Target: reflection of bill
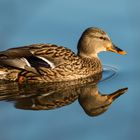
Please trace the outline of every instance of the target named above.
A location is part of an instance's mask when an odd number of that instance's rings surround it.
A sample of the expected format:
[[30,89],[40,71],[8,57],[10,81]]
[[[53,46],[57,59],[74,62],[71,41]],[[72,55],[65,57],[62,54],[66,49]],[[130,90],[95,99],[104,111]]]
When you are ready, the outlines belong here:
[[[86,80],[88,79],[81,79],[81,81],[72,81],[72,83],[68,82],[47,84],[43,84],[23,86],[19,85],[16,83],[7,83],[0,85],[0,100],[14,101],[15,105],[15,107],[19,109],[32,110],[49,110],[54,109],[68,105],[72,103],[77,99],[84,110],[89,116],[96,116],[101,114],[105,112],[109,107],[114,100],[127,91],[127,87],[116,91],[111,94],[100,94],[100,93],[96,84],[94,83],[86,83],[87,81]],[[98,77],[99,76],[100,78],[100,75],[96,76]]]
[[102,94],[99,93],[98,88],[97,86],[92,86],[91,84],[91,86],[84,88],[81,94],[80,94],[78,99],[80,104],[83,108],[86,113],[90,116],[96,116],[101,114],[105,112],[116,98],[117,98],[121,95],[125,93],[127,90],[127,88],[120,89],[112,93],[107,95],[107,94],[102,95]]

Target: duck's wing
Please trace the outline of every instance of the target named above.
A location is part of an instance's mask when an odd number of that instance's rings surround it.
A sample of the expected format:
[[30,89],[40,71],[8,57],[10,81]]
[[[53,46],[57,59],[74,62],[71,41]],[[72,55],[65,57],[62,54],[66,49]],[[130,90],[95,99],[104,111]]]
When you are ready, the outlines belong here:
[[36,72],[36,70],[40,67],[53,68],[55,67],[53,63],[45,58],[43,57],[39,57],[41,56],[35,55],[27,46],[26,48],[22,47],[23,48],[17,48],[9,49],[5,51],[0,52],[0,65],[9,67],[13,67],[17,69],[24,69],[30,71]]
[[61,64],[66,62],[70,62],[73,58],[77,57],[77,55],[69,49],[62,46],[58,46],[53,44],[34,44],[32,45],[31,45],[27,47],[25,46],[26,47],[21,47],[25,49],[25,48],[27,49],[28,48],[32,54],[33,54],[38,57],[42,59],[46,59],[52,63],[56,66],[60,65]]
[[69,62],[70,60],[71,59],[76,56],[71,50],[63,47],[50,44],[32,44],[34,45],[25,46],[17,48],[12,48],[5,51],[0,52],[0,65],[4,65],[20,69],[24,69],[29,71],[33,71],[34,72],[41,67],[50,68],[54,68],[60,64]]

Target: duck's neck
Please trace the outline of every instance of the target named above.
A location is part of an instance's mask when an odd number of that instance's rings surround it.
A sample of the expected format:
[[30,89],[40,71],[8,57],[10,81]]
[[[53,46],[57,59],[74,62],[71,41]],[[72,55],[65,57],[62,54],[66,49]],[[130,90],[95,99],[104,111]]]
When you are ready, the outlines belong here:
[[92,54],[88,55],[86,53],[82,53],[84,52],[78,50],[77,56],[78,55],[81,59],[82,57],[82,61],[83,59],[84,63],[88,65],[88,67],[90,67],[95,73],[99,73],[102,72],[102,64],[97,54],[98,53],[95,53],[91,55]]
[[[78,50],[77,55],[82,58],[87,58],[92,60],[93,58],[95,60],[96,59],[100,61],[98,56],[98,52],[97,54],[93,49],[92,52],[87,49],[91,48],[91,46],[89,46],[89,44],[86,44],[83,42],[80,43],[78,43]],[[90,45],[91,45],[92,44],[90,44]]]
[[92,70],[97,72],[97,73],[102,71],[102,64],[100,60],[96,54],[95,56],[93,55],[92,57],[85,55],[81,54],[77,54],[84,62],[85,63],[91,68],[94,69]]
[[98,54],[97,53],[91,54],[93,55],[89,54],[89,55],[82,52],[78,50],[78,51],[77,55],[83,58],[95,59],[95,58],[99,59],[98,56]]
[[81,37],[79,40],[77,47],[78,51],[77,55],[84,58],[84,57],[91,58],[91,59],[94,58],[98,58],[98,53],[97,49],[95,49],[96,44],[94,40],[89,38],[90,37],[82,36]]
[[82,57],[82,60],[86,66],[87,67],[89,67],[90,73],[91,74],[95,75],[96,73],[97,75],[102,73],[102,64],[99,58],[98,57],[99,50],[98,52],[96,48],[95,50],[97,44],[96,43],[94,40],[88,37],[83,35],[84,36],[81,36],[80,40],[79,40],[77,48],[78,50],[77,54],[81,59]]

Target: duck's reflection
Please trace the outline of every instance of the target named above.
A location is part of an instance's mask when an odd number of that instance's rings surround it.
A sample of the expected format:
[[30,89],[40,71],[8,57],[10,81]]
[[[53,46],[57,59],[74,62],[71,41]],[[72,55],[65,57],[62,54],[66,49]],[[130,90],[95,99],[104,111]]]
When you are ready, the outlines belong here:
[[84,110],[89,116],[95,116],[99,115],[103,113],[107,110],[114,100],[127,91],[127,88],[120,89],[110,94],[102,94],[99,92],[97,84],[93,83],[90,83],[84,82],[88,79],[80,79],[82,80],[76,81],[59,83],[41,84],[42,83],[34,84],[20,85],[17,83],[0,83],[0,100],[13,101],[14,101],[15,105],[15,107],[19,109],[34,110],[48,110],[57,108],[68,105],[72,103],[77,99]]

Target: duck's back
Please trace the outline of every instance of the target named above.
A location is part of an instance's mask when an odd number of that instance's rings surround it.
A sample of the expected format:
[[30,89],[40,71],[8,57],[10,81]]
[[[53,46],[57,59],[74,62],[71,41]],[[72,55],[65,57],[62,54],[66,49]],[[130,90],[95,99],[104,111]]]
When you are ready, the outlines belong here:
[[62,62],[65,61],[69,60],[74,57],[76,56],[74,52],[73,52],[69,49],[62,46],[58,46],[53,44],[32,44],[34,45],[25,46],[16,48],[12,48],[5,51],[0,52],[0,59],[7,58],[9,59],[24,58],[22,57],[26,58],[32,56],[41,57],[45,58],[51,62],[57,65],[57,64]]

